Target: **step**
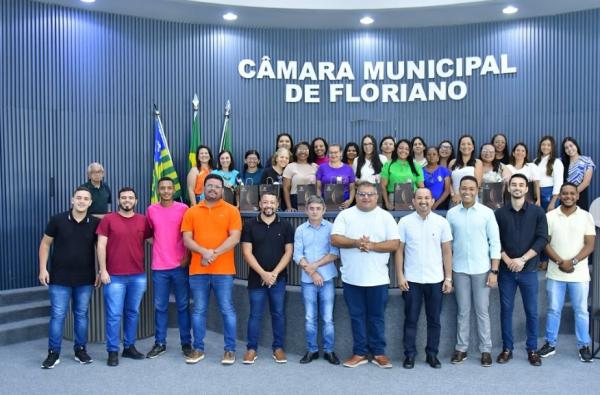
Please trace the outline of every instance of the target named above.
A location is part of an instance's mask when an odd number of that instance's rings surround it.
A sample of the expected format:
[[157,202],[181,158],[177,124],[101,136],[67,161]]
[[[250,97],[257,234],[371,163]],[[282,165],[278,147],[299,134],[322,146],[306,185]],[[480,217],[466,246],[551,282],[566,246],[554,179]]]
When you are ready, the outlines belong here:
[[48,324],[51,317],[44,317],[34,318],[3,324],[0,325],[0,346],[44,338],[48,336]]
[[43,286],[37,286],[39,287],[22,288],[10,290],[0,291],[0,306],[5,306],[13,304],[17,304],[30,302],[44,300],[48,300],[48,288]]
[[50,300],[40,300],[31,302],[7,305],[8,306],[0,306],[0,324],[24,320],[26,319],[42,317],[50,315]]

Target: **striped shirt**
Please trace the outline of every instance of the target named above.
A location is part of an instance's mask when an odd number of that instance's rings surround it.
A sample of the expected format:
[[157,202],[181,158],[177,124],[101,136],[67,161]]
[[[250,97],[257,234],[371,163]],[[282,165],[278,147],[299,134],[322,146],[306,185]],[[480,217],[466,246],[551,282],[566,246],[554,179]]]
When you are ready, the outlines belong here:
[[595,168],[595,165],[591,158],[586,156],[580,155],[578,161],[569,165],[568,172],[567,181],[572,183],[576,185],[580,185],[583,181],[585,173],[588,169],[592,169],[592,172]]

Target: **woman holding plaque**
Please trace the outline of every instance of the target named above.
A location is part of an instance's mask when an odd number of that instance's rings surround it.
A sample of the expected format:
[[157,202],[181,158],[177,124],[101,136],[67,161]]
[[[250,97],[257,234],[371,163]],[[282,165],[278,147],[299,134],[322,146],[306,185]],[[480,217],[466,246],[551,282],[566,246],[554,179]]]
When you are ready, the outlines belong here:
[[580,195],[578,202],[578,206],[585,210],[589,210],[589,189],[595,168],[595,164],[590,157],[581,155],[581,150],[576,140],[571,137],[566,137],[562,143],[562,162],[566,168],[564,177],[565,181],[575,184]]
[[503,206],[504,184],[503,175],[504,165],[496,157],[495,147],[490,142],[481,146],[479,157],[482,163],[483,171],[483,184],[480,186],[482,199],[481,203],[493,209],[499,208]]
[[475,149],[475,142],[473,137],[469,135],[462,135],[458,142],[458,156],[450,162],[449,165],[451,172],[452,185],[451,200],[452,205],[456,205],[461,201],[461,197],[459,191],[460,180],[467,175],[474,176],[477,180],[479,185],[481,185],[483,172],[481,161],[476,158]]
[[384,190],[383,197],[385,207],[389,210],[394,210],[394,195],[397,184],[405,184],[409,183],[414,191],[418,187],[424,187],[424,179],[422,169],[420,165],[414,163],[412,156],[411,146],[408,140],[402,139],[397,144],[391,160],[385,164],[380,175],[382,189]]
[[564,177],[564,166],[561,160],[557,156],[555,139],[551,136],[543,136],[539,143],[537,155],[534,163],[538,168],[538,174],[540,183],[541,205],[548,212],[552,210],[556,207],[561,186],[562,186]]
[[339,203],[339,209],[349,208],[354,199],[355,191],[355,176],[351,167],[343,163],[341,159],[342,152],[340,144],[333,144],[329,146],[328,156],[329,154],[329,162],[319,166],[316,173],[316,185],[317,193],[324,197],[327,204],[326,187],[327,184],[343,184],[343,200],[338,195]]
[[424,183],[425,187],[429,189],[435,201],[432,207],[432,210],[440,209],[441,210],[448,210],[448,198],[450,195],[452,187],[451,182],[450,171],[445,167],[439,165],[439,152],[436,146],[427,147],[426,156],[427,164],[423,169]]
[[204,195],[203,191],[204,185],[204,180],[208,174],[210,174],[213,169],[213,158],[212,153],[209,147],[202,145],[200,145],[196,151],[196,166],[191,168],[187,176],[187,190],[190,207],[204,199]]
[[297,211],[298,207],[298,200],[297,189],[298,185],[315,184],[316,180],[316,172],[319,167],[315,164],[309,162],[309,157],[310,147],[308,142],[300,142],[293,148],[293,155],[296,160],[286,166],[283,172],[283,195],[285,204],[287,208],[286,211]]
[[512,148],[509,164],[504,167],[503,177],[507,183],[511,176],[518,173],[526,176],[529,182],[533,182],[533,192],[530,188],[529,194],[533,197],[535,204],[541,206],[539,177],[537,165],[529,162],[528,151],[526,144],[522,143],[518,143]]

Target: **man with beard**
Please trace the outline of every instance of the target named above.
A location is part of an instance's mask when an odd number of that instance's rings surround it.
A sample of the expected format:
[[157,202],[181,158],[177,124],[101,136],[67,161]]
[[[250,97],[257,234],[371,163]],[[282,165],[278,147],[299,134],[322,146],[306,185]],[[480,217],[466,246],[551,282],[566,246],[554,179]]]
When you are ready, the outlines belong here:
[[344,296],[350,314],[353,339],[353,355],[343,365],[349,368],[355,368],[369,362],[368,354],[372,355],[372,363],[384,369],[392,367],[391,361],[385,354],[385,309],[387,304],[389,279],[388,269],[389,253],[397,249],[399,241],[398,227],[391,214],[377,206],[377,185],[367,182],[363,182],[358,185],[356,205],[339,213],[334,222],[330,244],[339,248],[342,264],[341,270]]
[[449,223],[445,218],[431,211],[434,201],[430,190],[426,188],[418,188],[415,192],[413,199],[413,205],[416,211],[400,219],[398,226],[400,237],[400,243],[395,255],[396,271],[399,287],[403,293],[405,315],[403,340],[405,359],[402,366],[407,369],[413,369],[416,353],[416,344],[417,325],[421,309],[421,305],[424,300],[427,320],[427,327],[426,362],[433,368],[441,368],[441,363],[437,357],[441,330],[440,316],[442,307],[443,295],[452,292],[452,236]]
[[204,181],[204,191],[205,199],[186,211],[181,227],[185,246],[191,251],[192,255],[189,271],[189,282],[194,301],[192,315],[192,327],[194,338],[192,351],[186,355],[185,363],[194,364],[204,359],[204,339],[206,331],[206,320],[211,288],[214,293],[223,319],[223,331],[225,343],[224,354],[221,363],[228,366],[235,362],[236,337],[236,314],[232,299],[233,281],[235,270],[233,249],[239,242],[241,231],[241,216],[236,207],[222,200],[224,183],[222,177],[216,174],[208,174]]
[[[71,302],[74,320],[74,359],[82,364],[88,364],[93,361],[86,351],[88,328],[88,308],[96,278],[94,251],[96,240],[96,229],[100,220],[90,215],[88,210],[92,203],[91,191],[79,186],[73,193],[71,201],[72,209],[52,217],[46,227],[39,249],[39,280],[41,284],[48,287],[51,306],[51,316],[49,326],[48,355],[41,367],[45,369],[50,369],[60,362],[60,356],[64,320]],[[52,252],[50,272],[48,272],[47,265],[52,244],[54,247]]]
[[286,269],[292,257],[294,237],[294,230],[290,224],[275,214],[279,203],[277,196],[268,192],[262,194],[259,202],[260,214],[255,218],[249,219],[245,222],[241,239],[243,256],[250,269],[248,279],[248,292],[250,304],[250,311],[247,334],[248,342],[243,364],[253,364],[257,357],[258,344],[263,314],[266,302],[269,302],[273,334],[272,353],[273,359],[278,363],[287,363],[287,358],[284,351],[285,325],[285,315],[284,308],[287,273]]
[[117,366],[120,339],[121,321],[124,314],[123,332],[124,336],[122,358],[143,359],[144,355],[135,349],[136,334],[139,315],[139,308],[147,283],[144,264],[144,240],[152,237],[152,232],[145,216],[135,213],[134,209],[137,203],[137,195],[132,187],[123,187],[118,194],[118,211],[105,215],[97,228],[98,240],[97,249],[100,279],[104,287],[104,294],[106,326],[106,345],[108,353],[107,366]]
[[537,206],[526,201],[528,189],[528,178],[522,174],[517,173],[510,177],[508,188],[511,197],[510,203],[499,209],[495,213],[500,232],[501,246],[501,262],[499,271],[498,282],[501,306],[501,325],[503,348],[496,361],[501,364],[509,362],[513,356],[513,350],[512,317],[516,292],[518,287],[522,297],[526,318],[526,329],[527,335],[526,346],[529,363],[533,366],[541,366],[541,359],[537,352],[538,322],[537,299],[539,286],[537,272],[540,253],[547,243],[548,235],[547,221],[544,210]]
[[591,214],[577,206],[579,193],[575,184],[566,181],[560,189],[560,207],[545,214],[548,222],[549,243],[544,250],[551,260],[549,264],[546,276],[546,287],[548,298],[545,344],[539,351],[540,357],[547,357],[555,354],[564,299],[567,291],[574,311],[576,337],[580,360],[584,362],[592,362],[593,358],[589,346],[591,342],[589,330],[588,295],[589,291],[590,273],[588,267],[588,256],[593,252],[595,240],[595,227],[594,220]]
[[184,246],[182,234],[180,230],[183,217],[188,207],[180,202],[173,201],[174,185],[173,180],[167,176],[158,180],[158,190],[160,201],[149,206],[147,210],[148,222],[153,230],[152,259],[152,274],[154,290],[155,320],[155,344],[145,357],[150,358],[155,358],[166,352],[166,342],[168,318],[169,297],[171,289],[174,294],[176,303],[181,346],[185,356],[192,351],[191,340],[191,331],[189,311],[189,283],[188,274],[189,254]]

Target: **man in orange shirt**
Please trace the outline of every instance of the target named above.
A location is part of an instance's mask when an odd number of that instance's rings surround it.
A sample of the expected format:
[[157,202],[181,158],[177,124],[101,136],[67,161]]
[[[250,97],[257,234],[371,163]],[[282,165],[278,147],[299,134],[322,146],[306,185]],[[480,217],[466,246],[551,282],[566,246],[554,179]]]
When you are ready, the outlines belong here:
[[222,198],[224,182],[219,175],[209,173],[204,182],[205,199],[187,210],[184,216],[181,229],[185,246],[192,252],[189,283],[194,302],[192,313],[192,324],[194,337],[193,350],[185,359],[188,364],[196,363],[204,358],[204,339],[206,328],[206,318],[211,287],[214,293],[223,319],[225,344],[222,364],[229,365],[235,363],[236,329],[236,314],[232,300],[233,277],[235,272],[233,247],[239,243],[242,225],[239,211],[233,206],[225,202]]

